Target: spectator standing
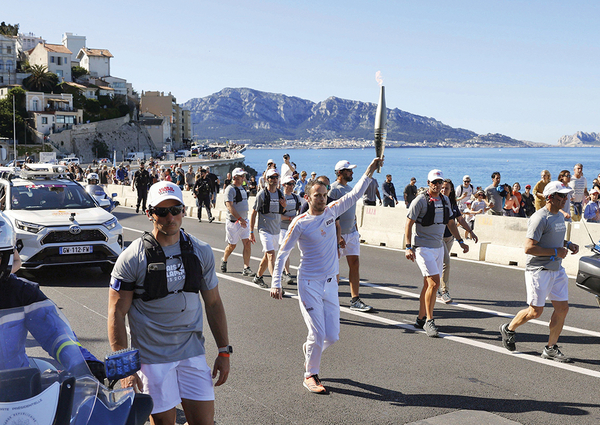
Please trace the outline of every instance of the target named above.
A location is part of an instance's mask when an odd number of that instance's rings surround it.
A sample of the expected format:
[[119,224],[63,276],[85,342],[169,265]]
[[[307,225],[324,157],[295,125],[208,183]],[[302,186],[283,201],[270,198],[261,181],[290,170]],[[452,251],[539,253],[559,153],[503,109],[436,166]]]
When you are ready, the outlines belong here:
[[523,200],[525,216],[530,217],[535,211],[534,201],[534,197],[532,193],[531,192],[531,185],[527,184],[525,187],[525,191],[522,195],[522,200]]
[[394,185],[392,182],[392,178],[391,174],[386,174],[386,181],[382,184],[383,200],[383,207],[395,207],[398,203],[398,202]]
[[463,211],[466,206],[466,201],[470,200],[474,192],[473,186],[471,183],[471,179],[469,175],[465,175],[463,178],[463,183],[456,188],[456,200],[460,210]]
[[142,206],[142,213],[146,213],[146,205],[148,194],[148,189],[150,182],[150,176],[147,170],[145,170],[144,163],[141,163],[139,169],[135,173],[133,178],[132,187],[133,190],[137,191],[136,213],[139,213],[140,206]]
[[[172,183],[162,182],[154,185],[150,190],[148,215],[153,223],[153,230],[130,244],[119,256],[112,273],[109,294],[108,334],[111,347],[114,351],[128,348],[128,332],[125,321],[127,316],[132,346],[139,349],[142,366],[138,373],[121,380],[121,387],[130,387],[150,395],[153,399],[152,424],[174,424],[176,420],[176,407],[180,402],[189,423],[214,423],[214,392],[212,378],[218,377],[215,387],[225,383],[230,370],[229,357],[233,350],[229,344],[226,315],[219,292],[212,251],[209,245],[184,232],[181,228],[185,208],[180,188]],[[213,366],[212,374],[205,357],[202,305],[201,297],[205,305],[204,310],[219,352]],[[162,263],[162,267],[148,268],[149,263],[156,264]]]
[[[360,236],[357,228],[356,217],[356,206],[352,205],[340,216],[341,236],[343,240],[342,248],[340,248],[340,257],[346,257],[349,269],[349,276],[348,276],[351,294],[350,309],[355,311],[368,312],[373,309],[371,306],[367,305],[361,300],[359,295],[360,279],[359,262],[360,250]],[[353,180],[353,170],[357,166],[345,160],[341,160],[335,165],[335,170],[337,178],[332,184],[328,195],[333,200],[338,200],[353,189],[347,184]]]
[[306,184],[308,183],[307,179],[307,172],[303,170],[300,174],[300,178],[296,183],[295,187],[294,188],[294,192],[298,195],[303,198],[304,197]]
[[223,190],[224,190],[230,185],[232,181],[232,177],[231,173],[227,173],[225,180],[224,179]]
[[196,180],[194,185],[192,188],[193,195],[196,199],[197,213],[198,217],[198,221],[201,222],[202,214],[202,207],[205,206],[209,219],[209,223],[213,223],[214,219],[211,212],[210,192],[210,182],[207,178],[207,171],[204,169],[200,169],[200,176],[196,176]]
[[584,212],[584,219],[589,222],[600,223],[600,204],[598,200],[600,192],[597,188],[593,188],[589,193],[590,198],[590,202],[587,203]]
[[551,173],[547,170],[543,170],[541,173],[541,181],[537,182],[533,189],[533,193],[535,198],[535,207],[536,211],[537,211],[544,207],[546,202],[546,199],[543,192],[546,186],[551,180]]
[[248,187],[249,195],[252,196],[256,196],[257,192],[257,184],[255,176],[251,176],[249,181],[248,182]]
[[379,201],[379,205],[382,205],[382,200],[378,188],[378,183],[376,179],[372,178],[363,196],[363,204],[369,206],[376,206],[376,199],[380,200]]
[[[566,222],[571,222],[571,216],[570,211],[571,213],[570,204],[571,204],[572,192],[567,195],[564,207],[561,210]],[[571,178],[571,174],[569,170],[563,170],[558,174],[558,179],[563,185],[563,186],[568,188]]]
[[290,162],[290,157],[287,153],[283,155],[283,160],[284,162],[281,168],[281,181],[282,181],[287,177],[293,177],[293,173],[294,173],[296,168],[294,164]]
[[272,277],[275,263],[275,251],[278,249],[281,218],[286,204],[283,194],[278,187],[279,183],[279,173],[277,169],[271,168],[266,173],[267,183],[267,187],[259,192],[256,197],[250,219],[250,241],[255,244],[254,227],[258,215],[258,232],[262,247],[263,255],[253,282],[263,288],[269,287],[264,281],[263,275],[267,267]]
[[102,169],[99,174],[100,180],[100,184],[105,186],[105,185],[109,184],[109,173],[107,165],[103,165],[102,168]]
[[[433,311],[443,269],[444,249],[443,236],[447,225],[452,235],[457,239],[464,252],[468,252],[469,248],[460,237],[455,221],[450,218],[453,214],[449,199],[441,193],[443,181],[443,173],[435,168],[428,173],[428,188],[427,192],[420,194],[410,205],[405,226],[405,242],[406,246],[405,255],[406,259],[417,262],[423,276],[423,287],[420,296],[419,312],[414,326],[419,329],[424,329],[428,337],[438,337],[439,333],[433,317]],[[414,248],[412,244],[413,235],[413,226],[415,227]]]
[[216,206],[216,198],[220,188],[220,181],[217,175],[216,175],[210,171],[210,167],[207,166],[203,168],[207,171],[207,173],[206,177],[209,181],[210,182],[211,194],[211,201],[213,210]]
[[242,273],[243,276],[253,277],[256,274],[249,268],[251,253],[250,230],[247,216],[249,207],[248,202],[248,193],[243,189],[242,184],[246,173],[243,169],[238,167],[232,171],[232,184],[227,187],[224,192],[225,204],[227,209],[226,232],[226,239],[227,245],[225,249],[220,268],[223,273],[227,273],[227,262],[230,255],[236,247],[237,243],[241,240],[243,244],[243,257],[244,267]]
[[[405,206],[408,208],[413,200],[416,198],[418,190],[417,191],[416,182],[416,178],[412,177],[409,184],[405,187],[403,195],[404,197]],[[398,203],[396,198],[396,204]],[[390,182],[391,180],[391,175],[390,177]]]
[[515,351],[515,332],[518,327],[541,316],[547,299],[551,301],[554,308],[549,325],[550,332],[548,342],[542,353],[542,358],[554,360],[560,362],[567,362],[571,360],[561,352],[557,344],[568,310],[568,277],[561,263],[570,250],[575,255],[580,248],[575,244],[564,240],[566,229],[563,215],[559,213],[563,206],[567,195],[572,190],[563,186],[559,181],[547,183],[543,192],[548,202],[542,208],[532,215],[528,222],[527,238],[525,242],[525,251],[527,255],[525,277],[528,307],[518,312],[511,322],[500,325],[500,331],[504,347],[510,351]]
[[489,208],[489,213],[493,215],[503,215],[503,199],[506,195],[506,193],[503,186],[500,185],[501,177],[500,172],[494,172],[491,177],[492,179],[492,184],[488,186],[485,190]]
[[519,209],[517,215],[519,217],[525,217],[524,206],[524,205],[520,191],[521,188],[519,183],[515,182],[512,187],[512,194],[517,198],[518,206],[519,204]]
[[317,174],[314,170],[312,173],[311,171],[311,176],[309,180],[308,180],[309,182],[314,181],[317,179]]
[[125,181],[127,177],[127,172],[122,163],[121,163],[118,168],[116,172],[116,177],[119,185],[120,184],[121,185],[126,184]]
[[587,188],[587,181],[583,174],[583,165],[579,163],[574,166],[574,169],[569,186],[573,191],[571,202],[571,217],[573,221],[580,221],[582,215],[584,202],[589,195]]
[[506,193],[504,206],[503,211],[504,216],[513,217],[518,216],[520,205],[519,207],[519,202],[517,197],[513,195],[511,187],[507,184],[503,186]]
[[190,191],[193,187],[196,181],[194,170],[192,165],[188,165],[188,170],[185,175],[185,189]]

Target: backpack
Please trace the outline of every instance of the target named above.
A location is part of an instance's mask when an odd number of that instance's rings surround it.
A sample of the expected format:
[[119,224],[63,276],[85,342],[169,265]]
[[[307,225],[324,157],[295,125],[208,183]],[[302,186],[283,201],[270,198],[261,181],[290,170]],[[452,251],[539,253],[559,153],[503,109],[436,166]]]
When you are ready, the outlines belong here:
[[[271,203],[270,195],[270,191],[267,189],[263,189],[264,193],[265,193],[264,197],[265,197],[264,203],[260,211],[262,214],[266,214],[270,213],[270,201]],[[284,196],[282,192],[278,187],[277,191],[279,199],[284,199]],[[285,210],[283,206],[279,203],[279,214],[284,214]]]
[[447,206],[445,199],[445,196],[440,194],[440,198],[442,202],[443,214],[443,223],[434,223],[435,215],[435,202],[431,198],[429,192],[426,192],[424,195],[427,201],[427,209],[425,215],[421,219],[417,219],[417,223],[418,223],[425,227],[430,226],[434,224],[442,224],[446,225],[449,220],[449,214]]

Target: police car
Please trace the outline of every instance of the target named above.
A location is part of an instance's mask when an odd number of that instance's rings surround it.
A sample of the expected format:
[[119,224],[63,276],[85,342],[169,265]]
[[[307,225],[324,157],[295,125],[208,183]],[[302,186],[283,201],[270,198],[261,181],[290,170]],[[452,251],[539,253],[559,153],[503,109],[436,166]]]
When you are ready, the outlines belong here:
[[123,230],[117,219],[111,214],[99,206],[80,184],[67,178],[65,166],[47,164],[27,164],[23,170],[11,168],[0,168],[0,209],[10,218],[16,233],[16,247],[20,255],[23,269],[38,269],[48,266],[82,264],[101,267],[103,272],[110,272],[123,247]]

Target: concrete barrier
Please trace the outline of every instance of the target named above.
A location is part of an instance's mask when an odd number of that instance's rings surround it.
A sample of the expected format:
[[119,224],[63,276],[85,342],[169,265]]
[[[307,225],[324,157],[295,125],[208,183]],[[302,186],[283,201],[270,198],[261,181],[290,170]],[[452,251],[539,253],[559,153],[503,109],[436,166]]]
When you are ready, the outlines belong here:
[[[470,248],[468,254],[463,254],[459,244],[454,244],[450,253],[456,257],[497,264],[525,267],[526,255],[524,251],[527,229],[527,219],[520,218],[486,215],[477,215],[475,223],[475,232],[479,239],[479,244],[466,240]],[[368,245],[385,246],[393,248],[404,249],[404,232],[407,210],[401,203],[394,208],[378,206],[366,206],[359,200],[356,209],[357,223],[362,241]],[[580,253],[576,255],[569,255],[561,262],[569,275],[577,275],[579,257],[591,254],[589,250],[584,247],[600,240],[600,223],[567,223],[566,239],[580,245]],[[117,193],[121,205],[136,207],[137,194],[128,186],[108,185],[106,193]],[[222,191],[217,195],[216,208],[211,211],[216,221],[224,221],[226,217],[226,210]],[[184,195],[187,216],[197,217],[197,206],[191,192],[187,191]],[[254,203],[254,197],[250,197],[248,202],[251,210]],[[592,237],[588,236],[586,225]]]

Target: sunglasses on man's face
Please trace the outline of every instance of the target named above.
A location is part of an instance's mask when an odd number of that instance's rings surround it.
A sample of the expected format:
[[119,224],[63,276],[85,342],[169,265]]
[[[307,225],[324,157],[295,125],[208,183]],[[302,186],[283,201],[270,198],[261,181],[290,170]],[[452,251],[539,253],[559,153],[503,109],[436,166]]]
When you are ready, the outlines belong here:
[[272,175],[267,178],[269,179],[277,179],[280,177],[277,175]]
[[176,216],[180,214],[184,211],[184,205],[174,205],[176,206],[166,207],[154,207],[150,212],[150,213],[162,218],[166,217],[170,213],[172,216]]
[[567,197],[567,194],[561,193],[556,193],[553,195],[560,199],[563,199]]
[[443,180],[441,179],[437,179],[431,182],[431,183],[435,185],[443,184]]

